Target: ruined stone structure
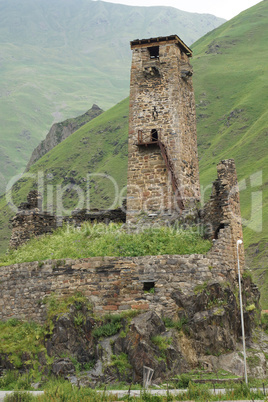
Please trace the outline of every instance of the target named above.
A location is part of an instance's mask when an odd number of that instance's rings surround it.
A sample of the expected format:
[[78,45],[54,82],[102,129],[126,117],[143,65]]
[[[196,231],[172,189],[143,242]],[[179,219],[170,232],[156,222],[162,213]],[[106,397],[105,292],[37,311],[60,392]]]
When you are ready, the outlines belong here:
[[[242,230],[236,172],[233,159],[221,161],[217,167],[218,177],[214,183],[211,198],[200,213],[203,225],[208,229],[207,236],[213,239],[213,247],[206,255],[162,256],[154,256],[126,258],[114,257],[98,257],[79,260],[53,261],[17,264],[9,267],[1,267],[0,274],[0,319],[6,319],[14,316],[18,318],[27,317],[37,321],[43,321],[45,317],[45,312],[43,308],[37,305],[37,301],[54,292],[60,297],[78,291],[83,292],[93,304],[94,311],[99,314],[103,314],[108,311],[113,312],[129,309],[151,309],[162,315],[166,315],[176,319],[180,310],[176,302],[175,292],[179,290],[183,294],[188,295],[193,293],[196,286],[209,281],[236,283],[237,275],[237,256],[236,245],[237,239],[242,239]],[[38,222],[37,228],[41,226],[40,233],[45,230],[37,219],[38,209],[29,210],[31,220],[25,222],[25,232]],[[28,198],[28,203],[22,204],[26,207],[37,206],[38,194],[32,192]],[[239,249],[239,254],[242,271],[244,266],[244,253],[242,244]],[[76,223],[81,223],[80,218],[85,220],[87,215],[74,214],[74,220],[80,216]],[[145,293],[152,287],[156,289],[154,295]],[[53,229],[48,226],[47,231]]]
[[197,150],[195,106],[194,94],[191,76],[193,72],[189,62],[192,52],[177,35],[141,40],[131,41],[132,57],[130,92],[129,137],[128,158],[127,222],[135,222],[140,213],[169,215],[191,207],[200,199],[200,191]]
[[[96,316],[132,310],[139,310],[145,312],[131,321],[130,326],[123,335],[118,334],[107,342],[112,354],[126,353],[135,373],[137,379],[141,381],[143,365],[151,366],[160,378],[165,370],[173,376],[203,363],[207,366],[208,354],[213,355],[236,349],[236,344],[241,334],[240,313],[237,298],[237,258],[239,253],[241,271],[244,267],[244,250],[242,244],[237,250],[237,240],[242,238],[242,230],[239,195],[236,171],[233,159],[222,160],[217,167],[217,178],[213,185],[211,197],[201,210],[198,206],[200,191],[197,152],[194,97],[191,79],[192,71],[189,61],[192,52],[177,36],[131,41],[133,56],[131,75],[129,145],[127,208],[127,225],[136,227],[139,222],[165,224],[172,222],[187,223],[187,215],[213,243],[211,250],[205,255],[169,255],[134,257],[96,257],[92,258],[39,261],[8,266],[0,268],[0,320],[14,318],[44,322],[46,318],[46,300],[47,296],[66,297],[80,291],[88,299]],[[36,191],[32,191],[12,221],[13,228],[10,246],[16,247],[34,236],[52,232],[60,222],[68,222],[79,226],[85,221],[109,222],[126,220],[125,208],[112,211],[74,211],[72,216],[60,219],[42,211],[42,199]],[[258,310],[259,293],[257,288],[248,277],[243,279],[243,305],[251,307],[244,311],[246,336],[250,338]],[[150,340],[155,333],[173,341],[167,351],[166,368],[162,360],[156,359],[157,350]],[[68,339],[67,352],[70,344],[69,333],[70,322],[65,314],[59,320],[51,339],[49,349],[59,333],[64,334],[62,345]],[[167,317],[182,324],[187,322],[187,331],[167,330],[162,320]],[[84,322],[85,344],[89,345],[94,321],[91,317]]]
[[[203,222],[209,229],[207,236],[216,241],[222,236],[227,239],[228,244],[225,248],[224,262],[230,266],[237,267],[237,240],[243,239],[239,191],[235,164],[233,159],[228,159],[220,162],[217,167],[217,180],[213,183],[212,192],[210,199],[205,205],[203,212]],[[244,247],[243,244],[239,246],[239,254],[240,264],[243,270],[244,264]]]
[[100,222],[108,224],[110,222],[125,222],[126,218],[126,214],[124,208],[118,208],[114,210],[98,210],[90,211],[85,209],[81,210],[74,210],[71,216],[67,216],[63,217],[54,215],[42,210],[42,196],[35,190],[29,193],[27,197],[27,202],[21,203],[18,209],[18,213],[11,219],[12,228],[12,232],[9,244],[10,248],[16,248],[28,241],[30,238],[52,233],[57,227],[61,227],[65,223],[79,227],[81,226],[83,222]]
[[[137,221],[141,212],[151,215],[152,221],[157,221],[159,214],[178,216],[181,211],[189,211],[194,204],[196,211],[194,224],[198,224],[205,229],[204,234],[213,241],[213,247],[206,256],[171,256],[134,258],[93,258],[80,261],[71,261],[59,264],[50,261],[41,266],[36,263],[2,268],[0,275],[0,300],[12,300],[10,312],[7,308],[2,308],[2,318],[7,318],[12,314],[22,318],[24,310],[28,317],[42,321],[42,311],[34,307],[38,291],[41,298],[53,291],[61,295],[77,290],[84,291],[92,302],[96,312],[113,311],[138,308],[151,309],[175,317],[178,312],[176,305],[171,295],[176,288],[193,290],[193,285],[212,279],[217,281],[221,278],[235,282],[237,277],[237,240],[242,238],[242,230],[238,187],[234,161],[230,159],[221,161],[217,167],[218,177],[214,183],[211,198],[202,210],[198,210],[196,204],[200,196],[196,136],[194,97],[191,79],[192,71],[189,61],[191,50],[176,36],[131,42],[133,54],[131,78],[129,146],[127,213],[127,221],[131,223]],[[40,208],[41,199],[37,192],[31,192],[28,197],[28,202],[22,204],[19,212],[13,219],[13,228],[11,246],[15,247],[25,241],[30,237],[53,231],[57,224],[55,216],[44,213]],[[124,212],[119,209],[114,211],[75,211],[71,217],[67,217],[62,220],[79,226],[84,220],[105,222],[126,220]],[[143,287],[145,282],[153,283],[158,294],[153,303],[149,302]],[[244,266],[244,253],[243,245],[238,249],[242,271]],[[17,286],[22,283],[21,277],[31,278],[19,291]],[[26,305],[22,303],[23,298],[27,301]]]
[[40,236],[40,235],[52,233],[56,229],[57,225],[57,220],[55,216],[50,214],[46,211],[42,211],[41,205],[42,201],[40,194],[34,190],[29,193],[27,197],[27,201],[20,204],[17,214],[11,219],[12,228],[12,232],[10,242],[10,248],[16,248],[24,243],[32,237]]

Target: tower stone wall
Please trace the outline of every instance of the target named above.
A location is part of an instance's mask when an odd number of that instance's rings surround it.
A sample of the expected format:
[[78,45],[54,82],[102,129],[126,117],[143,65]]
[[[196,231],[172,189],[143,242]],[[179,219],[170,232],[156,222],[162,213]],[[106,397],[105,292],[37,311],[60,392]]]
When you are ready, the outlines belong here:
[[[192,68],[189,62],[192,52],[176,35],[163,38],[158,38],[147,40],[138,40],[131,42],[132,56],[130,91],[130,106],[129,129],[128,166],[127,221],[134,220],[141,211],[150,212],[176,211],[180,208],[186,208],[200,199],[200,192],[196,131],[195,102],[192,81]],[[158,144],[159,141],[164,145],[166,156],[173,172],[173,177]],[[172,179],[176,181],[176,191],[172,185]],[[176,201],[179,196],[181,204]]]
[[220,252],[223,258],[225,264],[229,266],[235,276],[237,272],[237,257],[239,256],[241,270],[243,270],[245,265],[244,254],[244,247],[242,243],[237,250],[237,240],[243,240],[242,221],[240,209],[240,198],[235,163],[233,159],[227,159],[221,161],[217,166],[217,178],[213,183],[211,196],[209,200],[205,205],[203,213],[203,220],[206,226],[209,228],[208,235],[214,242],[216,246],[213,251],[214,254]]

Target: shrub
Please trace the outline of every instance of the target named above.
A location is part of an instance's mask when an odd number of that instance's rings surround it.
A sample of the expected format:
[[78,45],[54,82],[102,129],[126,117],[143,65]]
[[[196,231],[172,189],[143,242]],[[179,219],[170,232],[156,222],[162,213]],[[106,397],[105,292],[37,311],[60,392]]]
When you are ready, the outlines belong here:
[[167,328],[176,328],[179,332],[188,322],[188,321],[187,317],[183,317],[177,321],[175,321],[168,317],[163,318],[163,320],[164,323]]
[[151,338],[152,343],[156,345],[158,348],[160,352],[160,360],[163,360],[166,356],[166,351],[171,343],[172,343],[172,338],[168,338],[160,335],[156,335]]
[[179,376],[178,377],[178,381],[176,385],[179,388],[187,388],[191,379],[191,378],[188,374],[184,373]]
[[121,355],[112,355],[112,361],[111,366],[113,366],[117,368],[120,374],[124,374],[125,373],[127,369],[131,369],[132,367],[128,360],[128,358],[127,354],[123,353],[119,354]]
[[108,337],[116,334],[122,327],[121,316],[119,315],[107,315],[103,317],[102,325],[98,327],[93,329],[92,333],[93,337],[99,338],[103,336],[104,337]]
[[4,400],[6,402],[28,402],[35,401],[36,399],[34,396],[29,393],[25,392],[21,393],[18,393],[14,392],[14,393],[7,395]]
[[21,322],[17,320],[11,319],[5,322],[0,322],[0,330],[1,336],[0,349],[0,353],[4,353],[9,355],[9,360],[16,368],[20,368],[22,365],[22,358],[24,353],[27,353],[28,361],[23,363],[30,367],[34,367],[38,365],[38,360],[36,356],[41,352],[46,353],[46,349],[42,341],[44,334],[44,329],[42,326],[32,322]]
[[246,311],[250,312],[248,311],[254,311],[256,309],[255,304],[252,304],[246,307]]

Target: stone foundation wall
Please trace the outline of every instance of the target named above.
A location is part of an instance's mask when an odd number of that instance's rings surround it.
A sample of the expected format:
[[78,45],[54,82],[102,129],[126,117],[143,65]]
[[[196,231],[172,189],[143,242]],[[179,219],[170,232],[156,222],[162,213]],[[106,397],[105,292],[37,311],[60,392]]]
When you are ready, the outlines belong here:
[[[175,318],[178,317],[180,309],[176,302],[176,293],[187,294],[194,294],[195,287],[207,281],[232,281],[232,272],[228,265],[224,264],[221,253],[215,250],[205,255],[171,255],[119,258],[111,257],[99,257],[77,260],[48,260],[43,263],[37,262],[17,264],[0,268],[0,319],[3,320],[13,317],[41,322],[45,319],[45,304],[41,304],[44,298],[54,292],[59,296],[66,296],[78,291],[83,292],[94,306],[94,312],[98,314],[113,313],[128,309],[153,310],[159,314]],[[149,286],[154,286],[154,293],[147,292],[143,289]]]

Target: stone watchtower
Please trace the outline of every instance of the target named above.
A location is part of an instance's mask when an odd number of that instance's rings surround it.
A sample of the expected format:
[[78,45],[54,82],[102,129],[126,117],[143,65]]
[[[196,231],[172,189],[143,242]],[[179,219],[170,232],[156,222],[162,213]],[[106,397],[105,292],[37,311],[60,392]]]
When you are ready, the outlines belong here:
[[196,131],[195,102],[192,81],[192,68],[189,62],[192,52],[176,34],[171,36],[131,41],[132,57],[130,92],[129,139],[128,154],[127,222],[135,222],[140,213],[144,212],[150,216],[176,214],[193,206],[200,198],[200,191]]

